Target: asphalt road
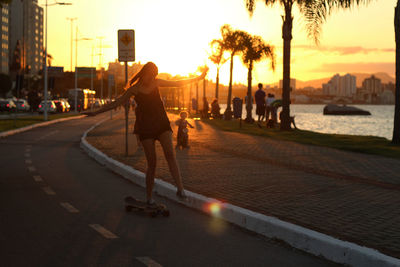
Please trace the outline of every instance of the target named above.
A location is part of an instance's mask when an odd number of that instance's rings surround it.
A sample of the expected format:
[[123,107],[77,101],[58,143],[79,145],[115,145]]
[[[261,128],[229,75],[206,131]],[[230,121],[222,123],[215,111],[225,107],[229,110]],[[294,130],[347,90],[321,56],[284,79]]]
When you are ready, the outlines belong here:
[[96,117],[69,121],[38,128],[0,140],[0,263],[4,266],[336,266],[329,262],[293,249],[279,242],[265,238],[243,230],[219,219],[213,218],[163,198],[156,196],[156,201],[166,204],[172,213],[168,218],[161,217],[153,218],[140,214],[124,212],[123,197],[130,195],[142,198],[145,190],[129,182],[100,165],[86,155],[79,147],[80,138],[85,130],[102,118]]

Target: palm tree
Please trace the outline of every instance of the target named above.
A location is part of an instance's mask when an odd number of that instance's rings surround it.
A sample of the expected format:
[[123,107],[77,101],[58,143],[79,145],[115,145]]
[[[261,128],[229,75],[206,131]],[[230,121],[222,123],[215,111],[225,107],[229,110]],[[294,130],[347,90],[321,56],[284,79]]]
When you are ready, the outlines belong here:
[[211,56],[209,56],[209,59],[215,64],[217,68],[216,85],[215,94],[215,98],[218,99],[219,79],[219,74],[221,66],[227,62],[228,58],[224,58],[223,56],[224,52],[223,46],[223,42],[224,41],[215,39],[211,42],[211,46],[213,51]]
[[396,83],[395,104],[394,125],[393,130],[392,143],[395,144],[400,144],[400,0],[398,0],[397,3],[395,10],[395,14],[394,25],[395,31],[396,53]]
[[233,30],[229,25],[225,25],[221,27],[221,32],[223,43],[223,50],[230,52],[230,78],[229,83],[227,103],[227,107],[224,113],[224,118],[230,120],[232,117],[231,105],[232,95],[232,86],[233,64],[233,59],[236,54],[243,50],[243,39],[245,35],[243,31]]
[[269,58],[271,61],[271,68],[275,71],[275,55],[273,47],[265,43],[261,37],[257,36],[253,36],[246,34],[244,41],[244,50],[242,54],[242,59],[243,63],[247,66],[248,70],[248,88],[247,95],[246,112],[247,110],[246,121],[249,122],[253,122],[252,115],[252,107],[253,109],[252,100],[252,72],[254,67],[254,63],[263,59],[264,58]]
[[[283,23],[282,29],[283,47],[283,78],[282,101],[282,113],[281,130],[290,130],[290,60],[292,31],[292,24],[293,20],[292,11],[293,5],[297,4],[301,13],[304,17],[306,21],[306,27],[308,32],[308,36],[313,38],[316,43],[318,43],[319,36],[322,23],[323,23],[335,8],[350,9],[356,5],[367,4],[371,0],[264,0],[267,6],[271,6],[278,3],[284,7],[284,15],[282,15]],[[246,0],[246,6],[251,16],[252,14],[257,0]]]

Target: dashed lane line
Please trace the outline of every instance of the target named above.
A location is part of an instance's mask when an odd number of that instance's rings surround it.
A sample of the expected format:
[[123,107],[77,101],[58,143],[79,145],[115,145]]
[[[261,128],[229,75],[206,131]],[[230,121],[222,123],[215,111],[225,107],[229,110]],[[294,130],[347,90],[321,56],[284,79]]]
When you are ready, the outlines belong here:
[[28,159],[26,159],[25,162],[27,164],[32,164],[32,160]]
[[71,213],[79,213],[79,210],[77,209],[69,203],[65,202],[63,202],[59,204]]
[[43,182],[43,178],[42,180],[41,176],[37,175],[34,175],[33,178],[35,182]]
[[136,257],[136,259],[143,263],[145,265],[149,267],[162,267],[162,265],[161,265],[155,261],[150,258],[146,257]]
[[108,239],[115,239],[119,237],[117,236],[111,232],[100,225],[98,224],[89,224],[90,227],[99,233],[104,237]]
[[27,158],[30,158],[31,156],[31,154],[30,153],[26,153],[23,155]]
[[56,194],[52,189],[52,188],[48,186],[46,187],[42,187],[43,190],[46,194],[51,195],[56,195]]
[[33,166],[28,166],[28,170],[31,172],[35,172],[36,170],[37,169]]

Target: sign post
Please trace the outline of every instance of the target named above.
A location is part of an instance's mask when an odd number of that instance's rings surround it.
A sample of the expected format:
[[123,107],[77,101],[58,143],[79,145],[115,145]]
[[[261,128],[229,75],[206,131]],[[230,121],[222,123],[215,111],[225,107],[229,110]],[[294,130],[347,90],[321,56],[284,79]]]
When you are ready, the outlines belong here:
[[[128,68],[127,61],[135,61],[135,43],[134,30],[118,30],[118,60],[121,62],[125,62],[125,84],[129,83],[128,82]],[[128,156],[128,119],[130,104],[129,99],[125,105],[125,156]]]

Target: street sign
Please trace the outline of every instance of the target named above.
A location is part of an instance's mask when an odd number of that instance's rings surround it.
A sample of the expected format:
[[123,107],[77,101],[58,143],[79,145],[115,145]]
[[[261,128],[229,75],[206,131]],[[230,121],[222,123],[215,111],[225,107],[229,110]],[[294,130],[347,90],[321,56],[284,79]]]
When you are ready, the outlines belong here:
[[62,77],[64,72],[64,67],[54,67],[48,66],[47,71],[48,69],[48,76],[51,77]]
[[118,60],[121,62],[135,61],[135,45],[134,30],[118,30]]
[[96,68],[88,67],[77,67],[77,72],[78,78],[90,78],[93,74],[93,78],[96,74]]

